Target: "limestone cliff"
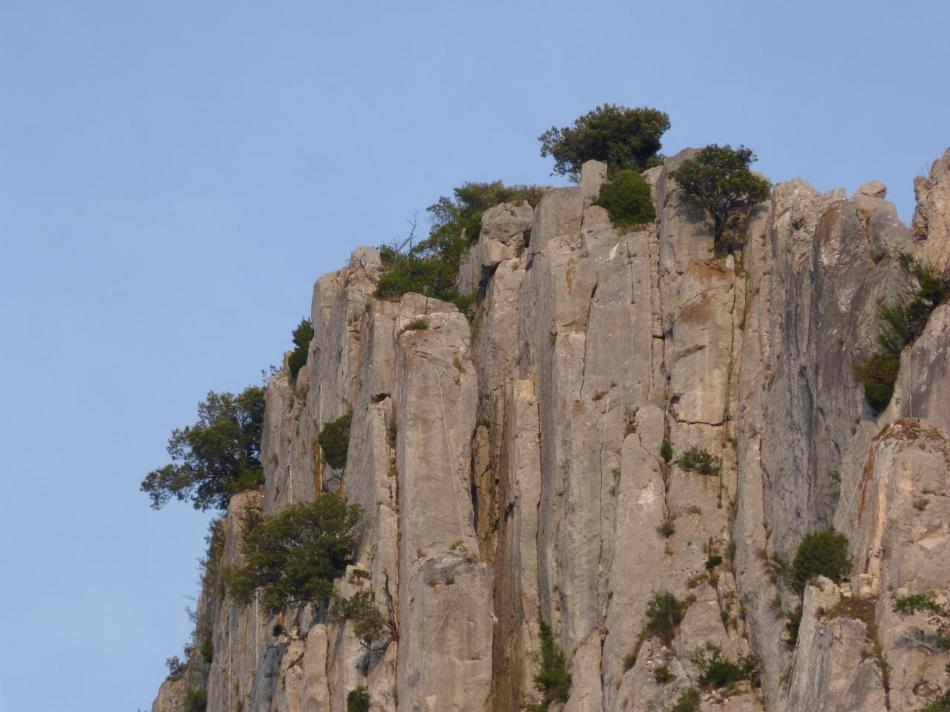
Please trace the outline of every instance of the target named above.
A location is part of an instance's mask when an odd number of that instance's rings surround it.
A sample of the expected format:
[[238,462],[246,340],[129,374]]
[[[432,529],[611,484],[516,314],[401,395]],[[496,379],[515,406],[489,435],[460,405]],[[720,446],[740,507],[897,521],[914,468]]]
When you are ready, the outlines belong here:
[[[364,508],[364,522],[353,572],[337,582],[342,594],[365,587],[398,625],[398,637],[383,651],[367,654],[350,625],[310,605],[270,620],[254,605],[234,605],[220,588],[204,591],[200,606],[210,622],[214,653],[205,680],[209,712],[345,711],[348,691],[365,686],[374,710],[434,712],[513,711],[536,699],[540,620],[551,626],[568,662],[573,684],[563,712],[670,710],[688,687],[700,688],[696,651],[719,649],[730,661],[754,655],[761,683],[701,692],[702,711],[916,710],[946,691],[949,652],[929,639],[926,615],[897,616],[894,595],[927,592],[950,598],[950,304],[935,309],[922,335],[905,352],[894,398],[879,417],[868,408],[851,366],[874,346],[879,307],[902,286],[901,252],[944,265],[950,258],[950,150],[917,185],[918,207],[911,230],[901,224],[880,183],[867,184],[849,199],[841,190],[822,194],[800,180],[779,184],[752,216],[741,253],[717,256],[709,226],[686,202],[669,174],[686,153],[646,172],[657,208],[656,224],[629,233],[617,230],[594,200],[605,175],[604,165],[587,163],[578,186],[546,190],[538,206],[506,204],[485,213],[479,238],[461,267],[460,286],[478,299],[472,323],[452,305],[409,293],[396,303],[372,298],[382,268],[378,251],[360,247],[345,268],[316,281],[311,310],[314,333],[307,364],[292,383],[286,368],[271,378],[266,395],[263,510],[266,514],[330,488]],[[806,588],[797,645],[784,641],[785,615],[799,604],[769,563],[774,553],[790,560],[805,533],[832,525],[849,537],[852,571],[842,586],[823,579]],[[690,602],[672,644],[641,638],[648,601],[661,590]],[[341,473],[323,464],[316,441],[321,426],[352,409],[348,462]],[[688,471],[660,457],[664,439],[677,455],[696,445],[721,463],[714,477]],[[224,561],[236,561],[244,509],[259,493],[235,497],[225,523]],[[176,678],[165,683],[152,712],[179,712],[186,686]],[[724,562],[707,574],[713,555]]]

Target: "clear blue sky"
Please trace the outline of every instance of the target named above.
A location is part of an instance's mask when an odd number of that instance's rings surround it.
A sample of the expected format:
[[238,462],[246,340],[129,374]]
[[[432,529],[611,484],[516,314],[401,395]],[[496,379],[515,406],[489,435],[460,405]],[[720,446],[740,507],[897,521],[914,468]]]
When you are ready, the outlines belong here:
[[288,347],[291,329],[308,309],[313,280],[340,265],[355,244],[378,244],[404,232],[406,220],[463,180],[549,181],[550,164],[538,156],[537,134],[605,102],[662,107],[673,119],[664,150],[715,142],[751,145],[761,157],[758,168],[777,180],[801,176],[823,189],[882,179],[906,221],[912,213],[912,179],[950,144],[950,5],[943,0],[824,2],[470,2],[132,1],[0,0],[0,371],[7,380],[0,421],[4,484],[0,500],[0,709],[4,712],[128,712],[148,707],[164,674],[163,659],[180,651],[191,626],[183,610],[194,594],[207,517],[179,504],[154,513],[136,487],[144,473],[164,462],[167,433],[194,418],[195,406],[207,390],[236,390],[251,382]]

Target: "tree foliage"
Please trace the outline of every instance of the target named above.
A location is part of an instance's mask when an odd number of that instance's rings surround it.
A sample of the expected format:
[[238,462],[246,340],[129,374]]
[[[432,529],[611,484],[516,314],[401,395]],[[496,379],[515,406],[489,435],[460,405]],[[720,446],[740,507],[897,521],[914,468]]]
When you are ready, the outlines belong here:
[[641,171],[658,164],[662,135],[671,127],[668,115],[656,109],[648,108],[631,108],[609,104],[605,104],[574,120],[573,126],[560,128],[552,127],[539,136],[542,157],[551,156],[555,159],[554,173],[566,175],[575,182],[579,179],[582,164],[590,159],[607,163],[609,167],[621,170]]
[[645,637],[656,637],[668,646],[671,645],[688,606],[688,602],[680,602],[672,593],[664,592],[655,593],[648,603],[646,613],[646,622],[643,633]]
[[288,359],[288,367],[291,380],[294,381],[301,368],[306,364],[308,356],[309,345],[314,335],[312,323],[309,319],[302,319],[300,323],[292,333],[292,340],[295,347]]
[[802,592],[809,581],[820,574],[838,583],[850,571],[851,565],[848,540],[846,535],[831,528],[808,533],[800,544],[791,565],[790,583],[797,592]]
[[757,159],[751,149],[741,146],[737,149],[713,144],[704,148],[693,158],[685,161],[670,174],[684,191],[687,200],[701,209],[713,220],[715,241],[721,240],[728,228],[737,229],[744,227],[750,208],[769,197],[770,182],[753,174],[748,167]]
[[276,613],[287,605],[328,600],[332,593],[334,580],[342,575],[352,558],[361,512],[359,505],[351,505],[334,493],[320,493],[313,501],[291,505],[270,516],[262,517],[252,509],[247,512],[244,536],[241,546],[244,564],[227,568],[225,576],[231,596],[240,603],[249,603],[255,591],[260,590],[262,606],[270,613]]
[[338,599],[337,604],[342,617],[353,622],[353,632],[364,648],[371,652],[383,649],[396,637],[395,625],[393,621],[386,618],[376,605],[372,592],[368,591],[358,591],[348,599]]
[[324,454],[324,460],[327,464],[335,469],[341,470],[345,467],[350,437],[350,431],[353,412],[349,411],[333,421],[328,422],[321,428],[318,438],[318,442]]
[[883,411],[891,400],[900,369],[900,358],[903,348],[911,344],[922,334],[931,313],[950,296],[950,270],[940,270],[905,255],[901,257],[901,265],[909,274],[917,286],[912,292],[898,298],[880,309],[880,328],[878,334],[878,348],[865,359],[854,364],[854,372],[863,387],[867,404],[877,413]]
[[464,301],[456,290],[459,266],[467,246],[478,239],[482,215],[486,210],[501,203],[526,201],[535,206],[541,196],[542,190],[535,186],[522,185],[506,186],[500,181],[488,182],[468,182],[453,191],[453,197],[443,196],[427,208],[432,224],[427,238],[415,244],[414,227],[408,238],[401,243],[380,247],[385,272],[377,284],[376,296],[385,299],[396,299],[409,291],[458,304],[464,308]]
[[195,424],[173,431],[166,447],[172,463],[147,474],[139,488],[151,498],[153,508],[159,509],[171,499],[191,500],[196,510],[226,509],[230,497],[237,492],[259,487],[264,478],[260,460],[260,449],[264,411],[264,390],[253,385],[237,395],[210,392],[198,408],[198,420]]
[[627,227],[654,222],[656,215],[649,186],[642,176],[636,170],[621,170],[616,172],[601,186],[596,204],[606,209],[612,223],[620,227]]
[[347,712],[369,712],[371,708],[371,700],[368,691],[363,688],[358,688],[350,691],[347,696],[346,700],[347,708]]
[[565,656],[555,640],[552,629],[542,621],[540,625],[541,658],[541,667],[535,678],[535,686],[542,696],[541,702],[527,707],[530,712],[547,712],[551,704],[557,702],[566,702],[569,696],[572,682],[571,676],[567,669]]

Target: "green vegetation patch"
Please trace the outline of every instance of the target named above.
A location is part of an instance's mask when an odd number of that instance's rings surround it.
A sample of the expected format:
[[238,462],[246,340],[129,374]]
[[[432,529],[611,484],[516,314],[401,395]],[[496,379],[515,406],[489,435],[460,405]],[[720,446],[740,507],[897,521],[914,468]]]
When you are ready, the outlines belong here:
[[667,646],[671,645],[689,605],[689,601],[680,601],[670,592],[657,592],[648,603],[646,613],[646,621],[643,633],[644,638],[654,637],[660,640]]
[[676,463],[683,469],[689,471],[693,471],[699,474],[707,476],[714,476],[719,474],[720,470],[720,465],[712,456],[709,452],[696,446],[694,446],[683,452]]
[[276,613],[288,605],[329,600],[333,590],[333,581],[343,575],[347,564],[351,564],[357,531],[362,512],[358,505],[348,505],[344,499],[334,493],[320,493],[313,501],[291,505],[272,515],[263,517],[253,509],[246,513],[244,538],[241,547],[244,565],[226,567],[224,575],[231,597],[241,603],[249,603],[256,590],[261,592],[261,604],[268,613]]
[[564,654],[555,640],[551,628],[542,621],[540,625],[541,657],[541,667],[535,678],[535,684],[538,691],[542,696],[540,702],[524,707],[529,712],[547,712],[551,704],[557,702],[566,702],[569,696],[572,682],[571,676],[568,671]]
[[298,373],[307,362],[309,345],[314,335],[313,325],[309,319],[303,319],[292,333],[292,340],[295,347],[288,359],[288,368],[291,381],[295,381]]
[[901,353],[904,347],[913,343],[923,331],[931,313],[950,296],[950,267],[941,270],[921,263],[905,254],[901,259],[901,265],[910,274],[917,286],[912,292],[881,308],[877,350],[873,352],[865,359],[854,364],[854,371],[863,388],[866,401],[875,413],[881,413],[890,402],[899,373]]
[[327,422],[320,431],[318,438],[318,442],[323,452],[325,462],[335,469],[343,469],[346,464],[352,418],[352,411],[347,413],[332,421]]
[[418,243],[414,243],[414,231],[404,242],[380,247],[382,262],[385,271],[377,284],[375,295],[383,299],[397,299],[406,293],[412,292],[454,303],[464,311],[469,301],[458,293],[457,282],[460,263],[468,246],[478,239],[482,216],[486,210],[501,203],[526,201],[535,206],[540,199],[543,190],[535,186],[522,185],[506,186],[500,181],[488,182],[469,182],[453,190],[453,197],[442,197],[427,209],[433,219],[428,238]]
[[360,688],[349,691],[346,699],[347,707],[347,712],[369,712],[371,708],[370,706],[371,702],[369,694],[366,689]]
[[172,463],[147,474],[139,488],[151,498],[153,508],[159,509],[173,498],[183,501],[190,500],[196,510],[212,509],[225,510],[232,495],[238,492],[260,487],[263,482],[263,470],[259,459],[264,412],[264,389],[253,385],[237,395],[209,392],[205,400],[198,405],[198,422],[173,431],[166,447]]
[[851,564],[848,539],[844,534],[831,528],[808,533],[800,544],[791,565],[789,582],[793,589],[799,593],[803,592],[808,582],[819,575],[824,576],[837,583],[850,571]]
[[670,712],[699,712],[701,703],[701,697],[699,691],[694,688],[689,688],[683,692]]
[[601,187],[596,204],[606,209],[612,223],[618,227],[631,227],[651,223],[656,219],[656,213],[649,186],[642,176],[636,170],[621,170],[614,173]]
[[720,243],[729,233],[733,240],[738,240],[746,225],[751,208],[767,198],[771,189],[770,182],[751,173],[750,165],[757,159],[752,150],[740,145],[738,149],[713,144],[704,148],[693,158],[685,161],[670,174],[683,190],[687,201],[699,208],[713,221],[715,242]]
[[542,157],[551,156],[555,161],[554,173],[567,176],[575,182],[579,180],[582,164],[590,159],[605,162],[611,169],[641,171],[659,164],[660,159],[661,137],[671,127],[667,113],[651,108],[631,108],[609,104],[605,104],[576,119],[571,127],[552,127],[539,136]]
[[748,681],[753,684],[757,684],[758,676],[757,662],[753,656],[744,656],[735,661],[725,658],[720,650],[714,649],[709,657],[701,651],[692,654],[691,659],[701,670],[700,682],[704,687],[718,689],[730,686],[741,681]]

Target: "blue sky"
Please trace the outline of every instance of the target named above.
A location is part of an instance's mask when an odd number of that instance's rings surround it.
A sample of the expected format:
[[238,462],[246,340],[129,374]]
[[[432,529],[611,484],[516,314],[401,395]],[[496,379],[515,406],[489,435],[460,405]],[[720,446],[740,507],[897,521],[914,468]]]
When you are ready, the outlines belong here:
[[193,420],[196,404],[209,389],[237,391],[282,357],[294,325],[307,312],[314,278],[340,265],[356,244],[379,244],[404,232],[409,218],[465,180],[549,182],[550,163],[538,156],[537,135],[606,101],[665,109],[673,120],[665,151],[715,142],[749,145],[760,155],[758,168],[777,180],[801,176],[824,190],[881,178],[906,221],[913,211],[912,181],[950,144],[949,5],[942,0],[823,2],[453,2],[349,3],[168,0],[164,2],[0,0],[0,369],[6,380],[0,437],[5,463],[0,504],[0,710],[127,712],[148,708],[164,674],[163,659],[180,651],[191,627],[183,609],[194,595],[207,518],[180,504],[155,513],[136,486],[146,471],[163,463],[169,430]]

